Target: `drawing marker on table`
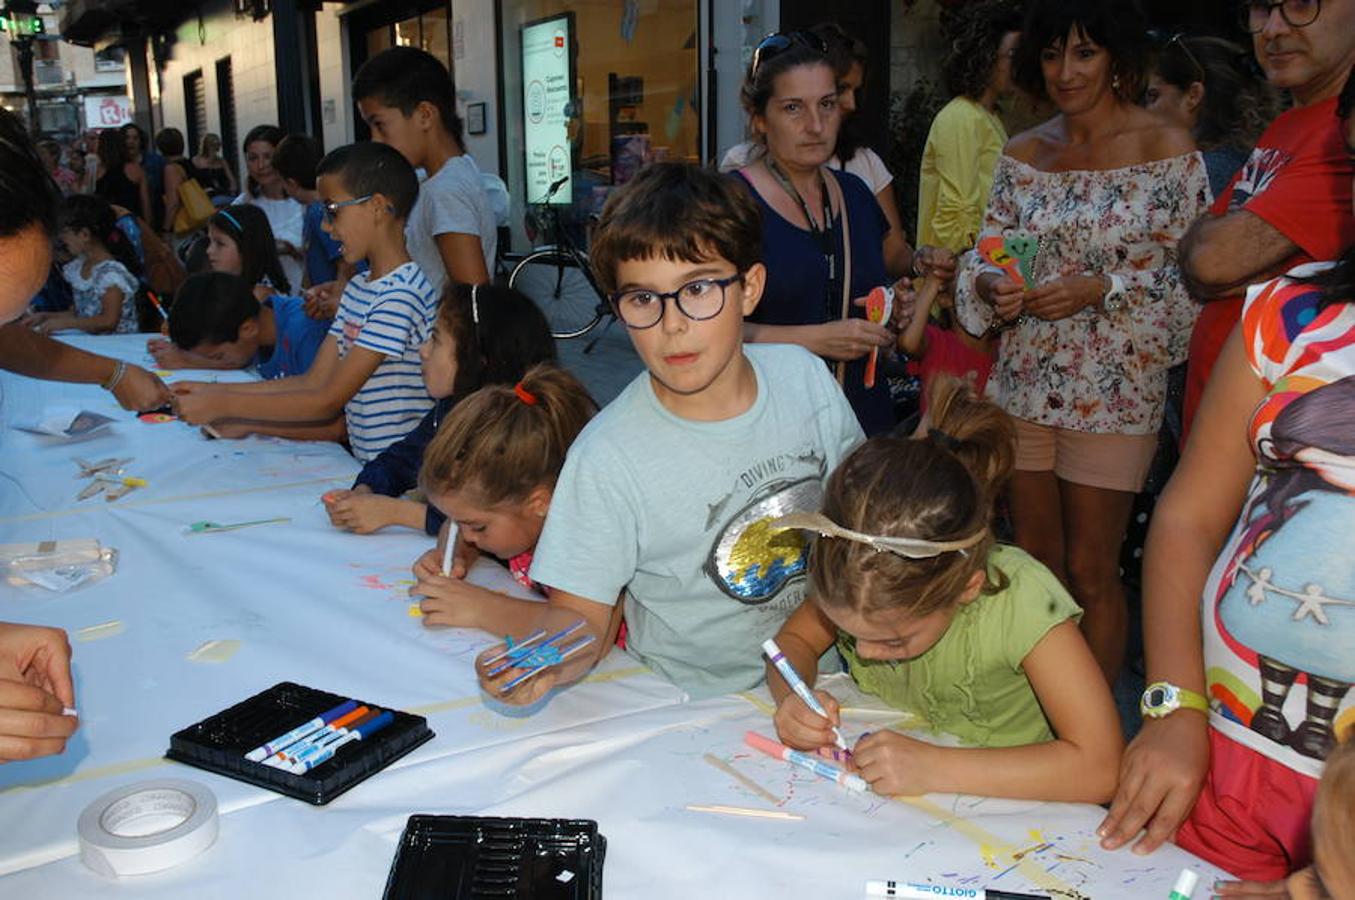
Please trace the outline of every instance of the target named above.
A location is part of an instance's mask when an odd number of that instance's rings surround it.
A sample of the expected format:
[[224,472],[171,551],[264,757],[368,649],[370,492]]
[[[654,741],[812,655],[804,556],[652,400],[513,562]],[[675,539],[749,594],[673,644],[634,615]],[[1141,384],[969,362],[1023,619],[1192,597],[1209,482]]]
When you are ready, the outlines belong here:
[[768,755],[804,768],[827,779],[833,780],[852,791],[864,792],[870,789],[868,783],[859,776],[847,772],[834,766],[811,754],[792,749],[753,731],[747,731],[743,740],[750,746]]
[[1197,872],[1191,869],[1183,869],[1177,879],[1169,896],[1168,900],[1190,900],[1199,880],[1199,876]]
[[356,708],[357,702],[353,700],[348,700],[245,754],[247,760],[261,762],[268,757],[319,730],[329,723]]
[[926,882],[888,881],[867,881],[865,889],[866,896],[901,898],[905,900],[936,900],[936,898],[974,898],[974,900],[1052,900],[1047,896],[971,887],[955,884]]
[[279,750],[265,759],[264,764],[279,768],[285,768],[294,761],[295,754],[317,740],[323,740],[327,734],[347,725],[351,722],[366,715],[369,707],[363,706],[358,706],[301,739]]
[[378,709],[369,709],[365,713],[332,731],[323,733],[306,742],[293,753],[288,754],[289,762],[284,762],[281,767],[285,769],[293,769],[318,755],[330,746],[341,740],[360,726],[379,717],[382,711]]
[[273,518],[236,523],[225,524],[208,521],[193,522],[184,533],[188,536],[199,534],[223,532],[271,524],[284,524],[292,522],[290,517],[277,517]]
[[[774,639],[768,639],[761,644],[763,651],[792,690],[812,711],[826,719],[828,715],[820,702],[783,654]],[[848,747],[838,727],[832,726],[837,745],[842,751],[847,751]]]
[[292,774],[303,774],[331,759],[343,745],[355,740],[363,740],[391,724],[394,719],[393,713],[387,710],[351,729],[339,739],[329,743],[316,755],[296,764],[291,767]]

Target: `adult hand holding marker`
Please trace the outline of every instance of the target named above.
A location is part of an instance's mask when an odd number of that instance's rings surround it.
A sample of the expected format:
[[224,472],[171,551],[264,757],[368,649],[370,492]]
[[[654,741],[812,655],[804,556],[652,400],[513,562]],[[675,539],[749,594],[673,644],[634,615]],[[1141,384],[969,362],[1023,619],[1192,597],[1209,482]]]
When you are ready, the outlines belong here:
[[61,753],[78,725],[70,666],[71,650],[65,632],[59,629],[0,622],[0,763]]

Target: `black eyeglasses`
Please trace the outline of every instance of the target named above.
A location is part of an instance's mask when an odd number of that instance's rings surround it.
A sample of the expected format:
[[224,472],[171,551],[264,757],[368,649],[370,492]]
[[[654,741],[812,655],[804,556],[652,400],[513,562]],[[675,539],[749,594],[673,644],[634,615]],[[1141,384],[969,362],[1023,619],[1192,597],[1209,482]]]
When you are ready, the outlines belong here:
[[620,319],[627,328],[641,330],[652,327],[662,320],[666,307],[665,301],[672,300],[680,312],[688,318],[699,321],[717,317],[724,308],[726,291],[730,284],[742,281],[742,272],[725,278],[694,280],[671,292],[662,292],[645,289],[632,290],[615,293],[610,298]]
[[1175,47],[1186,58],[1196,76],[1191,80],[1206,83],[1206,70],[1185,42],[1186,35],[1182,32],[1176,32],[1164,37],[1164,33],[1150,30],[1149,35],[1156,42],[1160,44],[1164,53]]
[[760,41],[754,50],[749,76],[751,81],[762,65],[781,53],[795,46],[800,46],[827,56],[828,46],[825,40],[812,32],[798,30],[790,32],[769,34]]
[[363,204],[372,198],[372,193],[364,196],[343,201],[328,201],[323,203],[322,206],[325,216],[328,221],[333,222],[340,209],[345,207]]
[[1320,16],[1321,6],[1320,0],[1278,0],[1271,2],[1264,0],[1251,0],[1241,7],[1241,21],[1244,28],[1251,34],[1258,34],[1264,30],[1274,10],[1278,8],[1284,21],[1292,28],[1302,28],[1312,24]]

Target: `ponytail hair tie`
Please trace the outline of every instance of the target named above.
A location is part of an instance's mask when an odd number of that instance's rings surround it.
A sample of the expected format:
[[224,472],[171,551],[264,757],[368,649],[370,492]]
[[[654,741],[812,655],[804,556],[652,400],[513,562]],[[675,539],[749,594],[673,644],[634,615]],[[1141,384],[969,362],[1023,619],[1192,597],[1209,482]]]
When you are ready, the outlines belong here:
[[538,399],[536,395],[532,393],[524,386],[523,382],[519,381],[515,385],[513,389],[516,396],[523,403],[530,406],[534,406],[538,404]]
[[953,452],[958,452],[963,446],[963,442],[941,430],[933,427],[928,429],[928,437],[932,442]]

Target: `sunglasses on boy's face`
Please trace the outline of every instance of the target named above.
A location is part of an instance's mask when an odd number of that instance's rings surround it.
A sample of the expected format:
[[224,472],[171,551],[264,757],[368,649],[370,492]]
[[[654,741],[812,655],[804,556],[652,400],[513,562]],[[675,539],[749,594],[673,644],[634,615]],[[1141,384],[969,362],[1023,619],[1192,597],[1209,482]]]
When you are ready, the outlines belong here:
[[726,291],[729,285],[742,279],[742,272],[725,278],[699,279],[686,283],[675,291],[665,292],[643,289],[618,292],[610,298],[622,323],[630,329],[643,330],[658,324],[663,318],[668,300],[673,301],[681,313],[690,319],[700,321],[717,317],[724,308]]
[[1265,30],[1274,10],[1278,9],[1285,23],[1292,28],[1302,28],[1312,24],[1320,16],[1321,6],[1320,0],[1280,0],[1273,2],[1266,0],[1251,0],[1241,6],[1241,23],[1250,34],[1258,34]]
[[362,204],[370,200],[375,195],[369,194],[361,197],[342,201],[327,201],[322,204],[322,208],[327,221],[332,223],[335,219],[339,210],[345,207]]
[[825,55],[828,49],[825,41],[815,33],[804,31],[791,31],[793,32],[769,34],[760,41],[754,50],[750,72],[750,77],[756,76],[760,67],[774,57],[795,46],[801,46]]

